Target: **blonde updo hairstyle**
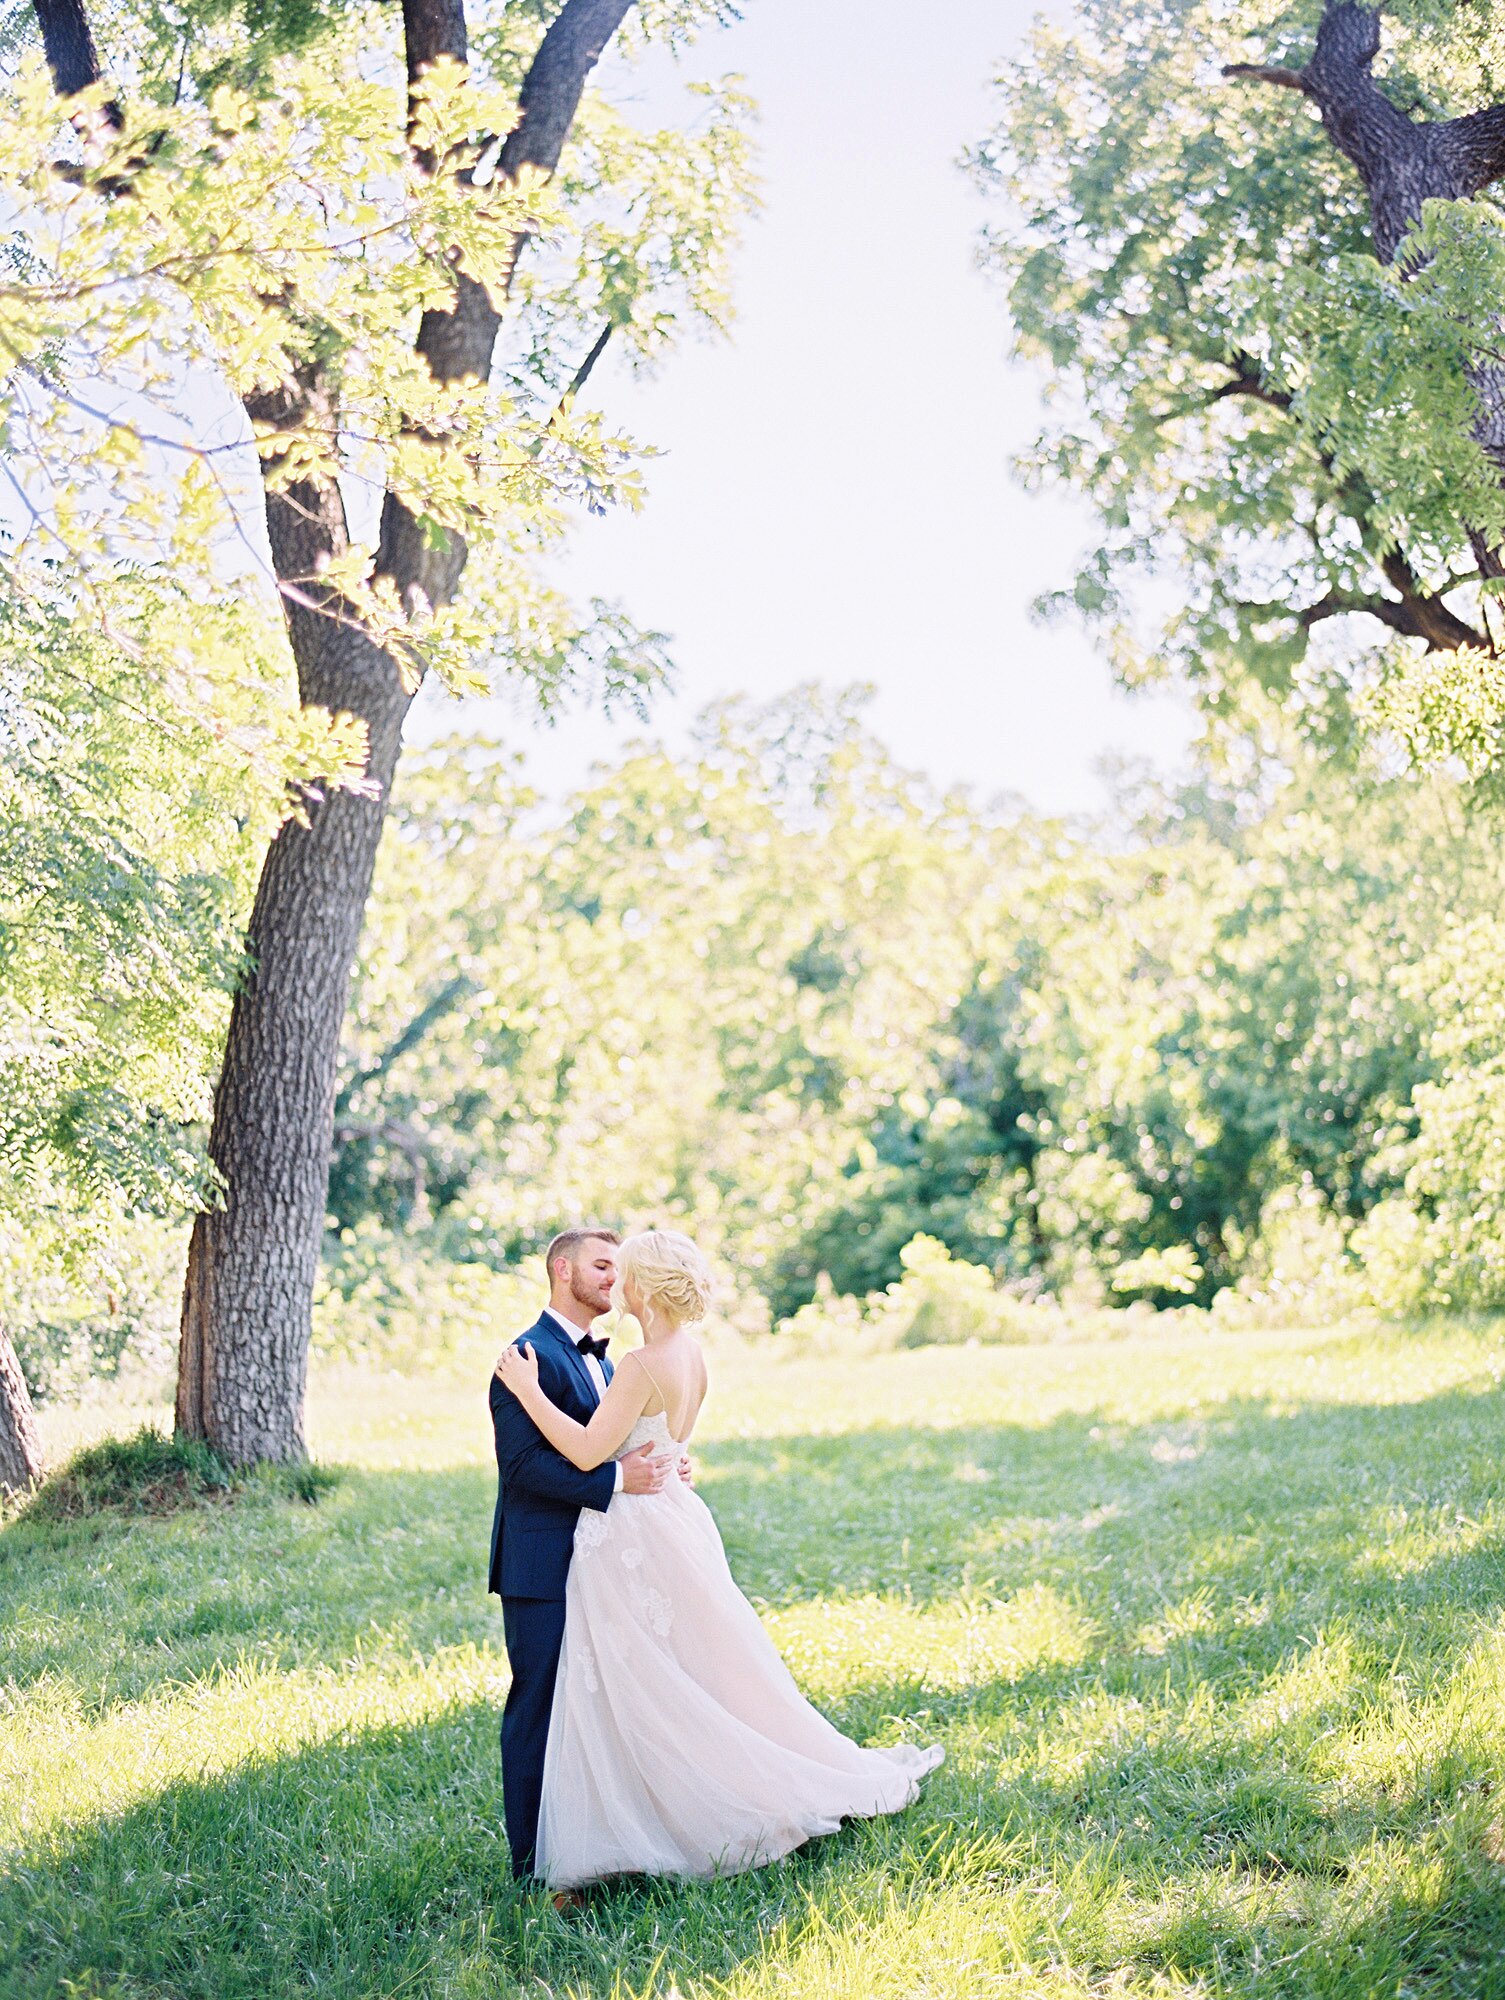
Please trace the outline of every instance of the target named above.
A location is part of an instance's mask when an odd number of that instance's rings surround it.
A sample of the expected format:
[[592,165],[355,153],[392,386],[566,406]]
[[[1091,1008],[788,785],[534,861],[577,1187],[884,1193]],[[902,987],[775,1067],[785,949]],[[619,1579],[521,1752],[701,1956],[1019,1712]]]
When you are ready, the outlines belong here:
[[657,1310],[675,1328],[696,1324],[708,1315],[713,1292],[713,1280],[708,1262],[689,1237],[676,1231],[652,1229],[629,1236],[621,1246],[618,1261],[618,1301],[630,1279],[645,1310]]

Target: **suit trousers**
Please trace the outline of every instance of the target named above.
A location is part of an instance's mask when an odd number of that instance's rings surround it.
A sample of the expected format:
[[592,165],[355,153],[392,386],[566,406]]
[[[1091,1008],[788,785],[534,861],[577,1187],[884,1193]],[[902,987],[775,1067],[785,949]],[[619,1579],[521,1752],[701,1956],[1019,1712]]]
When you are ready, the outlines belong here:
[[504,1813],[514,1877],[526,1881],[533,1873],[545,1757],[554,1690],[565,1625],[565,1601],[504,1597],[502,1603],[505,1640],[512,1676],[501,1725]]

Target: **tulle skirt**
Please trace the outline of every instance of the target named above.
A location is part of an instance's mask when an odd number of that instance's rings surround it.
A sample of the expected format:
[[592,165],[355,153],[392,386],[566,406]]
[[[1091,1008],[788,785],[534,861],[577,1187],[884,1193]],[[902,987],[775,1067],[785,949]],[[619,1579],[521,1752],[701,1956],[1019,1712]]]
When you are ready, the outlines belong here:
[[850,1818],[897,1812],[917,1797],[921,1778],[943,1760],[941,1746],[867,1749],[846,1738],[806,1701],[732,1576],[714,1519],[696,1494],[676,1480],[659,1496],[617,1496],[607,1510],[581,1513],[568,1583],[566,1627],[547,1742],[536,1871],[551,1888],[574,1887],[621,1872],[711,1877],[765,1865]]

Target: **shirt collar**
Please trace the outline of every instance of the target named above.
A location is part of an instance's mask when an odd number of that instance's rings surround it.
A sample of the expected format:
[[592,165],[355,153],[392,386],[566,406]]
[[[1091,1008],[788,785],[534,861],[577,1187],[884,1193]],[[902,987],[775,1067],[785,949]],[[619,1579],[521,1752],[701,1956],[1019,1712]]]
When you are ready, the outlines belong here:
[[557,1328],[561,1330],[572,1345],[578,1347],[579,1340],[592,1329],[578,1327],[567,1320],[550,1306],[544,1305],[543,1314],[554,1323]]

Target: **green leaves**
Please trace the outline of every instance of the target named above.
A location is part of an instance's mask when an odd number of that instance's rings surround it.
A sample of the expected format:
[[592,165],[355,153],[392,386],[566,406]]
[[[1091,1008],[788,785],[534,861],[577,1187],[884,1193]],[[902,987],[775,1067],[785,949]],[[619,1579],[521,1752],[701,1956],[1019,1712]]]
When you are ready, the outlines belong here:
[[[8,589],[0,629],[0,854],[0,1224],[23,1216],[45,1230],[48,1214],[72,1216],[77,1232],[125,1207],[174,1212],[204,1191],[198,1128],[207,1111],[207,1077],[240,956],[239,937],[256,843],[275,826],[278,803],[226,726],[219,733],[176,716],[134,661],[59,600],[39,605]],[[182,608],[137,587],[136,610],[146,618],[155,602],[166,627]],[[247,698],[242,726],[254,735],[260,719]]]
[[[466,691],[497,667],[535,678],[546,693],[575,674],[638,687],[659,673],[658,644],[615,617],[569,605],[546,583],[539,559],[577,510],[641,504],[641,447],[564,394],[604,318],[638,358],[662,355],[688,323],[726,323],[726,252],[749,201],[745,97],[731,83],[713,90],[690,132],[643,132],[588,95],[562,173],[497,176],[486,164],[517,119],[517,76],[435,63],[410,95],[392,10],[288,18],[257,42],[254,72],[232,81],[233,62],[168,104],[126,101],[124,122],[83,168],[58,174],[53,157],[70,139],[39,57],[24,62],[8,93],[0,169],[15,198],[9,280],[0,286],[0,411],[17,514],[13,561],[62,568],[76,594],[102,587],[123,555],[208,603],[232,580],[274,608],[260,537],[252,449],[273,492],[342,482],[354,529],[348,550],[279,584],[294,601],[317,601],[362,624],[399,658]],[[388,492],[403,503],[431,544],[470,551],[462,603],[402,602],[374,576],[375,510],[355,497]],[[413,347],[420,315],[452,308],[461,282],[481,283],[499,305],[515,293],[491,381],[440,379]],[[536,9],[502,8],[491,26],[536,43]],[[695,10],[668,10],[660,31],[681,36]],[[234,37],[232,9],[202,33]],[[283,404],[294,379],[303,385],[295,422]],[[253,399],[249,446],[235,400]]]
[[[0,516],[8,572],[0,660],[0,1162],[52,1245],[133,1207],[173,1212],[205,1196],[201,1127],[258,846],[324,789],[367,784],[365,724],[298,698],[284,623],[290,607],[356,625],[390,653],[411,685],[426,671],[467,692],[514,676],[545,705],[573,686],[633,704],[665,674],[664,640],[610,605],[573,603],[551,582],[546,559],[578,511],[642,503],[641,450],[571,391],[604,316],[636,358],[661,356],[688,323],[725,324],[727,249],[749,201],[746,100],[733,83],[708,92],[690,132],[642,132],[589,96],[560,173],[493,171],[544,22],[532,0],[475,9],[475,62],[433,64],[409,87],[399,9],[290,0],[178,10],[133,0],[100,21],[108,83],[62,107],[35,48],[7,70],[0,166],[11,199],[0,279],[0,432],[9,500]],[[491,377],[430,366],[415,345],[421,323],[480,285],[507,315]],[[385,507],[412,516],[424,547],[468,554],[461,589],[401,596],[375,563]],[[680,43],[720,9],[677,3],[648,9],[637,38]],[[269,563],[263,490],[295,521],[317,520],[301,567],[293,533]],[[94,116],[107,101],[120,103],[119,129]]]
[[[1005,284],[1018,352],[1050,370],[1064,414],[1025,458],[1026,477],[1067,483],[1087,497],[1101,522],[1100,540],[1059,596],[1099,628],[1126,678],[1184,675],[1216,721],[1242,717],[1246,689],[1271,694],[1329,746],[1348,731],[1352,697],[1401,633],[1406,653],[1489,643],[1470,535],[1497,542],[1505,532],[1500,470],[1479,446],[1476,372],[1499,351],[1502,234],[1487,203],[1433,202],[1391,269],[1373,256],[1364,190],[1300,94],[1222,76],[1225,63],[1304,63],[1321,13],[1317,4],[1229,10],[1197,0],[1085,0],[1065,27],[1043,26],[998,80],[999,124],[971,156],[976,176],[1007,205],[987,239],[987,262]],[[1385,89],[1395,101],[1445,117],[1486,102],[1498,29],[1482,31],[1473,10],[1438,7],[1388,13]]]
[[1080,1297],[1106,1292],[1127,1264],[1160,1303],[1209,1295],[1249,1270],[1264,1217],[1292,1189],[1336,1237],[1402,1183],[1395,1147],[1414,1130],[1413,1089],[1435,1069],[1429,995],[1395,976],[1433,948],[1440,911],[1493,893],[1488,841],[1449,830],[1449,790],[1418,800],[1410,784],[1377,785],[1357,803],[1346,778],[1266,773],[1124,803],[1125,823],[1103,837],[937,798],[866,737],[857,702],[802,694],[763,709],[732,703],[706,717],[695,754],[677,758],[634,745],[550,821],[493,747],[453,744],[405,764],[357,979],[330,1206],[350,1258],[369,1227],[406,1227],[431,1254],[505,1263],[548,1236],[560,1215],[603,1212],[627,1226],[674,1217],[716,1246],[779,1315],[810,1299],[821,1274],[859,1296],[896,1282],[917,1234],[1024,1289]]

